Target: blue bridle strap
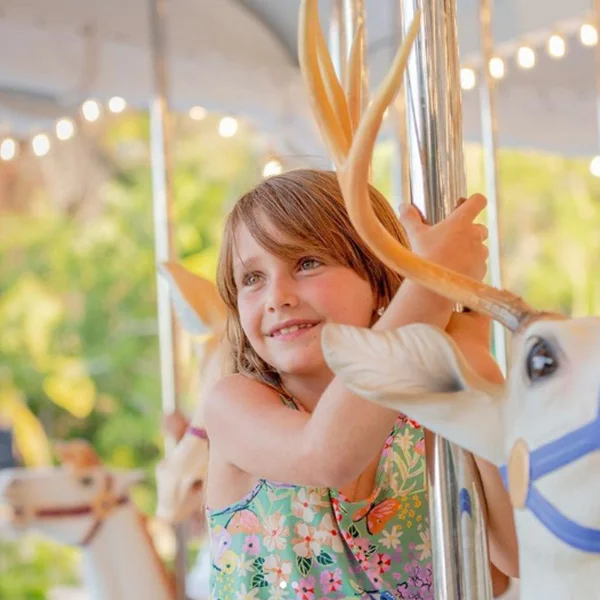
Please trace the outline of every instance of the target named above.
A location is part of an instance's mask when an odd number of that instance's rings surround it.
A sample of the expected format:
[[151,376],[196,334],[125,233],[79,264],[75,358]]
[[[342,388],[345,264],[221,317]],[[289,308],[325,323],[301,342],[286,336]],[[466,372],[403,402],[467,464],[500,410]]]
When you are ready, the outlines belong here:
[[[525,505],[545,527],[565,543],[584,552],[600,553],[600,530],[582,526],[567,518],[548,502],[533,485],[535,481],[595,451],[600,450],[600,411],[595,420],[570,433],[531,452],[529,456],[530,471],[527,495]],[[508,490],[507,471],[507,466],[502,466],[500,470],[505,486]]]

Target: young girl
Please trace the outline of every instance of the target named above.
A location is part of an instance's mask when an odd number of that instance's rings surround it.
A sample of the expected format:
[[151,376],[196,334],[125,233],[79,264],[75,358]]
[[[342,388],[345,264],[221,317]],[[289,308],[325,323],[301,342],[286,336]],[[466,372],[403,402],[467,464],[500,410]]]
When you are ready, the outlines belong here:
[[[206,509],[211,537],[211,597],[220,600],[243,598],[296,598],[304,600],[350,598],[433,599],[430,538],[427,507],[425,448],[426,432],[415,422],[351,394],[333,375],[324,362],[320,344],[321,328],[327,322],[388,329],[419,321],[447,328],[453,308],[449,302],[399,277],[374,256],[351,227],[334,173],[300,169],[267,179],[239,200],[226,222],[217,281],[229,311],[229,338],[235,357],[235,374],[221,380],[206,396],[204,417],[211,447]],[[413,208],[402,219],[416,253],[480,280],[485,275],[485,228],[472,222],[485,206],[485,199],[477,194],[462,204],[448,219],[432,228],[424,225]],[[487,505],[491,560],[502,572],[515,576],[517,560],[512,511],[496,469],[478,459]],[[468,356],[478,356],[477,370],[484,376],[499,377],[487,351],[487,327],[475,314],[455,315],[449,329]],[[408,244],[406,235],[385,198],[372,188],[371,198],[380,221],[401,243]]]

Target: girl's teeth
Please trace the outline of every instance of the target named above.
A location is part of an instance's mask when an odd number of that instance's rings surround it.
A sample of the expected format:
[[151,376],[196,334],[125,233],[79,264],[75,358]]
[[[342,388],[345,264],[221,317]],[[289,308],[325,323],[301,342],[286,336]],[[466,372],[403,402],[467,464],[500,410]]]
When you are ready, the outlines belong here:
[[300,326],[295,325],[293,326],[280,329],[276,334],[277,335],[284,335],[296,332],[300,329],[304,329],[313,327],[313,325],[311,324],[305,324],[303,325],[298,325]]
[[282,329],[281,332],[283,334],[287,334],[292,333],[299,330],[301,328],[298,326],[293,326],[291,327]]

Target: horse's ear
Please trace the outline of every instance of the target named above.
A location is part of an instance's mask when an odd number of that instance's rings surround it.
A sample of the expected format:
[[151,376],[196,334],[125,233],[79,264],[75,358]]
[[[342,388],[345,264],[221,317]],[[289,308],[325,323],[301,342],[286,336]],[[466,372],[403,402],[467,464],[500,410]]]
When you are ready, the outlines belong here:
[[64,466],[80,469],[90,468],[100,466],[102,463],[98,455],[93,447],[87,440],[80,439],[77,439],[66,442],[57,442],[54,447],[57,458]]
[[159,266],[159,271],[164,278],[169,288],[176,313],[184,330],[193,335],[202,335],[208,333],[217,334],[224,329],[227,317],[226,306],[219,295],[215,284],[204,278],[193,274],[178,263],[172,262],[166,262]]

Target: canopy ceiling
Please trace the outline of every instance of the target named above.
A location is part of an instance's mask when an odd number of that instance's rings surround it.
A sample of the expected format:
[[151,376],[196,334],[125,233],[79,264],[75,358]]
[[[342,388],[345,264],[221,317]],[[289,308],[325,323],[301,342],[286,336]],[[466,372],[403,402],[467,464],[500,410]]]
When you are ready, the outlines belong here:
[[[105,101],[113,95],[123,96],[130,104],[145,108],[152,91],[148,0],[0,0],[0,124],[21,136],[49,127],[55,118],[75,113],[80,103],[90,96]],[[183,111],[194,105],[247,118],[269,135],[282,153],[314,156],[322,153],[307,107],[295,51],[299,0],[171,0],[167,2],[171,99],[174,109]],[[504,145],[539,148],[565,154],[595,154],[598,147],[594,59],[594,48],[583,47],[575,35],[580,24],[591,16],[591,0],[495,0],[494,32],[498,53],[507,57],[507,75],[499,84],[500,142]],[[399,0],[366,0],[370,80],[376,85],[387,68],[395,47],[396,31],[394,3]],[[479,64],[478,0],[458,0],[461,63],[474,66]],[[463,93],[466,139],[479,140],[479,105],[476,91]],[[560,60],[550,59],[541,47],[550,33],[557,31],[567,35],[567,56]],[[514,63],[516,47],[523,43],[540,46],[536,67],[525,72]],[[320,2],[322,23],[326,24],[332,1]]]

